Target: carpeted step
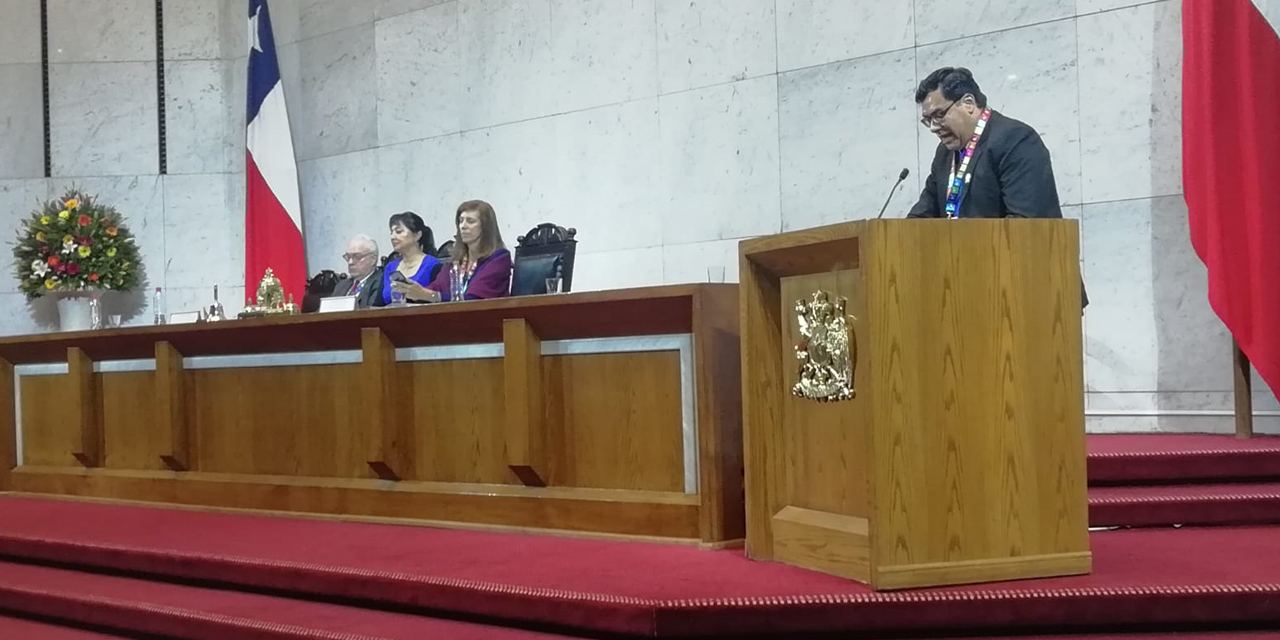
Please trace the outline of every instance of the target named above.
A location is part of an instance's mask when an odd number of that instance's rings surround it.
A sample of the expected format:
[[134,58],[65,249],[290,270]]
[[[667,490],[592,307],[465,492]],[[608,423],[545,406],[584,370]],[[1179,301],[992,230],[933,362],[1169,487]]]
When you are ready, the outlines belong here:
[[[419,640],[423,638],[448,638],[458,640],[552,640],[570,637],[566,636],[395,613],[248,593],[187,586],[30,565],[0,562],[0,609],[77,624],[117,630],[125,634],[142,634],[184,640]],[[77,635],[69,630],[72,635],[50,636],[70,640],[103,640],[112,636]],[[0,635],[5,638],[45,637]]]
[[1087,438],[1088,460],[1088,480],[1091,485],[1215,482],[1238,480],[1280,480],[1280,437],[1261,436],[1250,439],[1238,439],[1231,436],[1207,435],[1092,435]]
[[0,638],[7,640],[136,640],[143,636],[127,635],[121,635],[105,632],[83,630],[56,624],[0,615]]
[[769,633],[784,637],[838,633],[864,635],[909,630],[924,636],[1016,627],[1025,633],[1104,630],[1139,624],[1149,629],[1186,625],[1280,624],[1280,527],[1236,527],[1136,529],[1092,534],[1093,570],[1091,575],[898,592],[874,592],[856,582],[776,563],[748,561],[739,550],[706,551],[684,546],[209,513],[0,496],[0,555],[282,593],[301,598],[325,598],[421,612],[445,611],[494,624],[545,624],[586,634],[725,637]]
[[1111,487],[1092,487],[1089,491],[1089,518],[1091,526],[1243,525],[1280,524],[1280,483],[1258,484],[1211,484]]

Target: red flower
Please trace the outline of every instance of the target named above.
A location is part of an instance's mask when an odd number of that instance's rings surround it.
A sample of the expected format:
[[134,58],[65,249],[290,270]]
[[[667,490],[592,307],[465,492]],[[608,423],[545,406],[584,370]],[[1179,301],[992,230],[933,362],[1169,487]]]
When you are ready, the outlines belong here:
[[71,275],[77,275],[80,269],[78,264],[74,263],[69,263],[66,267],[66,272]]
[[48,255],[50,251],[49,245],[43,244],[39,246],[39,251],[41,255]]
[[100,277],[98,273],[94,272],[89,274],[88,279],[88,280],[92,282],[96,282],[98,281]]
[[63,274],[67,273],[67,265],[63,264],[59,264],[55,269],[58,273]]
[[79,226],[83,227],[88,226],[92,222],[91,218],[87,215],[81,214],[77,219]]
[[48,256],[47,262],[50,267],[57,267],[60,265],[60,261],[59,257],[55,255]]
[[77,239],[77,243],[84,246],[90,246],[92,243],[91,237],[83,236]]

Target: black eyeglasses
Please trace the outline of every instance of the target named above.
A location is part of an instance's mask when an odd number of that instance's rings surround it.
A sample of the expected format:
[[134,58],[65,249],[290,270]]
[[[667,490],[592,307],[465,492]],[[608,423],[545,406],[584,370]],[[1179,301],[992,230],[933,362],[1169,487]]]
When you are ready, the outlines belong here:
[[923,116],[919,121],[927,128],[936,125],[940,126],[948,113],[961,100],[957,100],[952,102],[944,109],[940,112],[937,112]]
[[343,260],[349,262],[364,258],[372,255],[372,252],[366,252],[362,253],[355,254],[349,253],[344,253],[342,256]]

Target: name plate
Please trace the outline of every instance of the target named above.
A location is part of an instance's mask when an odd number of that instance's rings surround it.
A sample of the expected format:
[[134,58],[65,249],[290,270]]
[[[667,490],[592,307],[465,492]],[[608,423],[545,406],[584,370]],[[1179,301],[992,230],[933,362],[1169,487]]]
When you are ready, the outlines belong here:
[[318,311],[321,313],[347,311],[352,311],[356,310],[356,296],[347,296],[323,298],[320,301],[320,305]]
[[201,311],[196,311],[180,312],[170,313],[168,324],[186,324],[199,322],[201,318]]

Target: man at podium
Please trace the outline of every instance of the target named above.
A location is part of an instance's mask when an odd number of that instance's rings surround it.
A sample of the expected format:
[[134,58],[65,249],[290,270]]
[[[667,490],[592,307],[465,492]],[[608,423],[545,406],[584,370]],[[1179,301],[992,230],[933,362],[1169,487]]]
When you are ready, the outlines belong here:
[[1023,122],[1007,117],[991,108],[970,71],[966,68],[944,67],[934,71],[920,83],[914,98],[921,108],[923,125],[940,140],[928,177],[919,200],[910,210],[908,217],[921,218],[994,217],[1061,218],[1062,214],[1048,150],[1035,130]]

